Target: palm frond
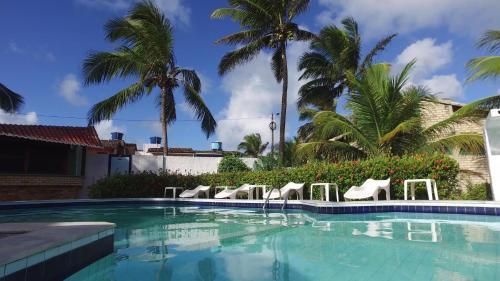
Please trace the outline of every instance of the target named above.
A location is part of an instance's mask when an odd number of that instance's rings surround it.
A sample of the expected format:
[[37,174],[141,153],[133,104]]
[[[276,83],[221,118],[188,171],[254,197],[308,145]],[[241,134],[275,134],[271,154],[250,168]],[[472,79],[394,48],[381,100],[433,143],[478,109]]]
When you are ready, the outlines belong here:
[[83,67],[84,83],[85,85],[102,83],[116,77],[127,77],[138,74],[142,71],[141,59],[139,55],[135,54],[133,50],[124,47],[120,51],[112,52],[93,52],[84,60]]
[[1,83],[0,84],[0,109],[1,109],[9,113],[14,113],[20,109],[20,108],[24,103],[24,98],[20,95],[11,90]]
[[482,57],[474,58],[467,63],[466,66],[470,73],[469,79],[467,78],[466,82],[471,82],[475,80],[481,79],[494,78],[500,76],[500,56],[484,56]]
[[472,133],[463,133],[449,136],[441,138],[437,140],[431,141],[421,148],[422,151],[427,152],[442,152],[440,153],[451,151],[457,149],[464,153],[475,155],[484,155],[484,138],[482,134]]
[[371,153],[376,150],[377,143],[375,143],[370,138],[365,135],[365,132],[361,131],[358,127],[345,117],[334,112],[328,111],[323,111],[316,114],[313,121],[314,122],[315,130],[313,135],[313,139],[318,140],[330,140],[340,136],[350,142],[354,142],[359,147],[367,153]]
[[397,35],[398,34],[393,34],[384,38],[377,42],[377,44],[370,51],[365,57],[361,65],[360,70],[361,70],[365,69],[368,65],[372,64],[374,58],[387,47],[387,46]]
[[379,139],[379,143],[382,145],[387,144],[391,142],[396,138],[400,136],[401,135],[418,134],[420,132],[421,128],[421,118],[419,117],[415,117],[408,119],[398,124],[397,125],[394,129],[389,132],[385,134]]
[[349,144],[344,142],[328,140],[329,141],[315,141],[299,144],[297,150],[297,157],[300,159],[307,159],[313,156],[317,159],[321,159],[326,160],[333,161],[352,160],[364,158],[367,156],[365,152]]
[[217,124],[209,109],[203,100],[198,91],[194,89],[193,85],[184,84],[184,95],[187,103],[194,111],[197,119],[201,121],[201,125],[202,131],[206,134],[207,138],[214,133],[216,128]]
[[288,10],[288,19],[291,20],[296,16],[303,13],[308,9],[310,2],[309,0],[291,0],[290,6]]
[[235,68],[237,66],[249,61],[255,57],[266,45],[267,38],[262,38],[252,42],[234,51],[226,53],[221,60],[219,64],[218,69],[219,75],[223,75]]
[[499,50],[500,50],[500,30],[487,30],[481,37],[478,41],[477,43],[477,47],[480,48],[486,47],[487,48],[489,52],[495,52]]
[[264,32],[261,30],[256,29],[253,29],[249,30],[245,30],[228,35],[221,38],[215,41],[215,44],[226,44],[230,45],[245,44],[251,43],[253,41],[257,40],[261,37]]
[[140,83],[135,83],[120,91],[114,95],[109,98],[102,101],[96,104],[89,110],[88,115],[88,121],[90,125],[98,123],[104,120],[108,120],[120,109],[126,105],[134,102],[141,98],[145,94],[145,90],[144,86]]

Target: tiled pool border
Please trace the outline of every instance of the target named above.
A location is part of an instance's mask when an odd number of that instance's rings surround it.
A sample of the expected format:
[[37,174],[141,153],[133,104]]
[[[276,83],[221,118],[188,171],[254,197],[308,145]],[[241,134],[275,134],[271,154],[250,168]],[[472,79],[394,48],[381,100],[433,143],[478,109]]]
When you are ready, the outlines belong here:
[[[332,202],[301,200],[289,200],[285,209],[299,209],[317,213],[334,214],[370,213],[387,212],[433,213],[484,215],[500,216],[500,202],[484,201],[382,201],[376,202],[372,201]],[[216,199],[183,199],[161,198],[126,198],[122,199],[91,199],[69,200],[25,201],[16,201],[0,203],[0,210],[29,208],[63,207],[67,206],[115,204],[152,204],[156,205],[171,204],[244,208],[262,208],[263,204],[263,200],[238,200]],[[268,208],[273,209],[278,209],[282,207],[283,201],[278,200],[269,202]]]
[[15,280],[61,280],[67,277],[96,260],[105,256],[113,251],[113,243],[114,227],[82,238],[59,245],[5,264],[0,265],[0,281]]

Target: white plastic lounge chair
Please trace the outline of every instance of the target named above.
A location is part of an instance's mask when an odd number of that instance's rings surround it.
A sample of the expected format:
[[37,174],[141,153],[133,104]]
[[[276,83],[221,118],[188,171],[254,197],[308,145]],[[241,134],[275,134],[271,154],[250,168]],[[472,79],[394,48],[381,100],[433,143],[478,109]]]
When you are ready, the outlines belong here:
[[364,182],[361,186],[353,186],[344,194],[344,198],[351,200],[361,199],[365,199],[373,197],[374,201],[378,201],[378,195],[381,190],[385,190],[386,194],[386,200],[390,200],[390,177],[386,180],[374,180],[370,178]]
[[248,194],[248,198],[249,200],[253,199],[253,192],[255,188],[255,185],[245,184],[244,184],[239,187],[235,189],[226,189],[216,194],[215,194],[214,198],[219,199],[229,198],[230,199],[236,199],[236,196],[240,193],[244,193]]
[[186,190],[182,192],[179,196],[181,198],[198,198],[199,195],[204,193],[207,199],[209,196],[209,194],[210,186],[206,186],[200,185],[195,188],[190,190]]
[[[303,200],[303,191],[304,183],[298,183],[290,182],[287,184],[279,190],[275,189],[272,190],[264,193],[263,198],[267,199],[269,195],[269,199],[287,199],[291,192],[293,192],[297,194],[299,200]],[[280,194],[281,192],[281,196],[280,198]]]

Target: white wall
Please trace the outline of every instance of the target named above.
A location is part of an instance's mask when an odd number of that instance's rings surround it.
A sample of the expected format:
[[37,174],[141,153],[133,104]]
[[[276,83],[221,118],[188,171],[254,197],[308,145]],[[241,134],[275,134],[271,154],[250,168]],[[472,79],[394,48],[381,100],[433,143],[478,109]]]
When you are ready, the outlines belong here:
[[108,155],[102,154],[88,154],[87,152],[85,163],[85,176],[84,185],[82,189],[79,198],[88,198],[88,187],[94,183],[98,180],[108,175]]
[[[183,174],[188,174],[197,175],[205,173],[216,173],[219,162],[222,160],[222,157],[201,157],[179,156],[166,156],[166,169],[172,172]],[[149,171],[158,172],[162,167],[162,156],[142,155],[134,155],[132,158],[132,172],[136,173],[144,171]],[[252,168],[257,158],[241,158],[246,165],[250,168]]]

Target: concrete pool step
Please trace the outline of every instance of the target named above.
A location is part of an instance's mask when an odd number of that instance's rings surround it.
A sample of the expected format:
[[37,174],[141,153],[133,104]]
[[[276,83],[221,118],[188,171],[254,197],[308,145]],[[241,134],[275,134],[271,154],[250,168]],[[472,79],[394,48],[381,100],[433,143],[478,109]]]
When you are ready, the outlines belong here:
[[55,222],[53,223],[10,223],[0,224],[0,281],[15,280],[61,280],[97,260],[113,252],[114,232],[115,224],[104,222]]

